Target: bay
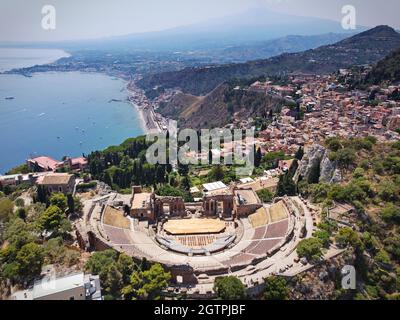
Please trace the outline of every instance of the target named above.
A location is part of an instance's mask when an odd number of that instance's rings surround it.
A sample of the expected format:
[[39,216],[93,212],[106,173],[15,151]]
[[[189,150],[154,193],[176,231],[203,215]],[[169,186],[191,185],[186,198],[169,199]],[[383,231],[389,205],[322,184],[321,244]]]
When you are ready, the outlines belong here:
[[59,160],[64,156],[78,156],[113,145],[119,144],[127,138],[137,136],[144,133],[137,110],[130,104],[125,101],[127,96],[125,81],[113,78],[103,74],[72,72],[64,73],[38,73],[29,78],[18,75],[0,75],[0,174],[19,164],[24,163],[27,158],[42,155],[48,155]]

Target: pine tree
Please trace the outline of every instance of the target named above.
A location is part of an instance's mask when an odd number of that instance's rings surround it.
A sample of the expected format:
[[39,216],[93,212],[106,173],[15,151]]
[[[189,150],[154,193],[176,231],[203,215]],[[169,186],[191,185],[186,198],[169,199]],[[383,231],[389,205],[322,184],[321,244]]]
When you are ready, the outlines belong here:
[[311,184],[315,184],[319,183],[320,175],[320,162],[317,162],[317,163],[313,165],[310,171],[310,173],[308,179],[308,183]]
[[111,187],[112,185],[112,180],[110,175],[108,171],[107,170],[104,174],[104,180],[103,178],[104,183],[105,183]]
[[303,147],[300,146],[295,155],[295,158],[300,161],[301,161],[304,155],[304,152]]
[[256,152],[255,151],[254,163],[255,167],[259,168],[261,163],[262,157],[262,155],[261,148],[258,148]]
[[75,202],[73,197],[72,194],[68,194],[67,196],[67,200],[68,210],[69,214],[71,214],[75,212]]
[[280,197],[287,195],[288,196],[295,196],[296,194],[296,187],[292,177],[288,172],[280,177],[277,188],[277,196]]

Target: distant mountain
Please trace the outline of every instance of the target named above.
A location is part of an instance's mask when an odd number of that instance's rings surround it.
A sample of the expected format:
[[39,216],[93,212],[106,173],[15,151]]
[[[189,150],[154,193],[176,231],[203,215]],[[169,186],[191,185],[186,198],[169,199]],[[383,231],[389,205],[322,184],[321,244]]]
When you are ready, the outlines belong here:
[[291,35],[271,40],[233,46],[228,46],[221,48],[215,48],[208,50],[202,50],[196,51],[191,54],[198,56],[203,56],[213,61],[219,61],[222,63],[235,63],[246,62],[251,60],[264,59],[284,53],[294,53],[316,48],[321,46],[335,43],[349,37],[349,34],[345,34],[327,33],[329,34],[313,35],[309,36]]
[[[296,16],[272,11],[262,7],[250,9],[242,13],[230,16],[217,18],[191,25],[179,27],[158,33],[152,35],[159,38],[162,43],[177,35],[185,40],[188,35],[192,40],[192,49],[208,47],[213,44],[218,47],[222,46],[240,44],[270,40],[283,37],[290,35],[318,35],[328,33],[354,33],[354,30],[347,31],[343,29],[340,22],[320,18]],[[135,40],[137,35],[127,35],[125,39]],[[367,28],[359,27],[358,30],[362,31]]]
[[[266,41],[291,35],[315,35],[331,33],[345,33],[352,34],[354,30],[345,31],[342,27],[340,22],[311,17],[303,17],[275,12],[262,8],[255,8],[238,14],[225,17],[221,17],[190,25],[182,26],[162,31],[130,34],[121,36],[88,40],[47,43],[25,43],[20,45],[40,46],[62,48],[69,50],[142,50],[165,51],[179,51],[200,50],[216,48],[225,48],[229,46],[239,46]],[[18,44],[7,43],[6,46],[17,46]],[[358,27],[357,31],[364,31],[364,27]]]
[[396,49],[400,48],[400,34],[388,26],[379,26],[333,44],[299,53],[283,54],[269,59],[252,61],[244,63],[212,66],[197,68],[187,68],[183,70],[146,76],[140,81],[139,85],[147,90],[157,86],[168,88],[180,87],[184,92],[196,95],[203,95],[209,92],[225,81],[235,78],[250,78],[265,75],[277,75],[297,72],[323,74],[333,72],[341,68],[346,68],[355,65],[374,64]]
[[378,62],[368,74],[365,80],[365,83],[370,84],[380,84],[384,82],[391,83],[396,83],[400,82],[400,50],[397,50],[382,60]]

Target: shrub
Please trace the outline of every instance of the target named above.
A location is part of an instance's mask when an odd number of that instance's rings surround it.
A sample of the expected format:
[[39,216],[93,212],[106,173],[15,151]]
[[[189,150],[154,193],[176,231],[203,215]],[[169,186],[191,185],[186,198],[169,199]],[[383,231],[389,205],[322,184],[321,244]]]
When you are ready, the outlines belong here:
[[321,240],[316,238],[308,238],[310,239],[305,239],[300,242],[297,247],[297,252],[299,257],[303,257],[307,258],[308,261],[314,261],[319,260],[322,256],[322,250],[323,246]]
[[91,189],[96,187],[97,186],[97,182],[95,181],[91,181],[93,182],[79,184],[76,186],[76,190],[79,191]]
[[387,222],[393,222],[397,224],[400,224],[400,207],[396,206],[392,204],[389,204],[383,209],[382,214],[382,218]]
[[340,229],[338,233],[335,238],[335,240],[339,246],[344,247],[348,246],[349,245],[354,247],[355,248],[362,248],[362,243],[358,235],[355,231],[348,227],[347,227]]
[[246,296],[245,286],[244,285],[239,278],[232,276],[225,277],[221,277],[216,279],[214,285],[214,290],[220,299],[227,300],[237,300],[244,299]]
[[273,276],[272,276],[265,279],[264,299],[269,300],[287,300],[289,296],[289,291],[287,287],[287,283],[285,279],[281,277]]
[[265,203],[270,202],[273,200],[274,196],[269,190],[265,189],[257,191],[257,194],[261,201]]
[[363,168],[359,167],[357,168],[356,168],[353,174],[353,177],[356,179],[363,178],[365,174],[365,170]]
[[329,247],[331,241],[330,240],[330,233],[325,230],[317,230],[314,234],[313,236],[321,241],[322,245],[325,247]]
[[387,265],[391,263],[390,258],[387,252],[383,250],[381,250],[376,254],[375,259],[378,263],[386,264]]

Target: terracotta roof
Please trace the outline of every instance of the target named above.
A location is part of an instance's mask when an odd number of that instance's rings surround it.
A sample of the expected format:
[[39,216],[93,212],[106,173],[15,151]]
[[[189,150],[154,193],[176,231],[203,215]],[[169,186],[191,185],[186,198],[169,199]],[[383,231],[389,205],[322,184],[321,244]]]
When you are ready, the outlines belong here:
[[44,176],[39,183],[39,184],[44,185],[59,185],[68,184],[73,177],[73,175],[67,174],[51,174]]
[[44,156],[40,156],[32,159],[27,160],[32,163],[36,163],[41,167],[45,169],[48,169],[55,170],[59,164],[59,162],[54,159],[53,158]]
[[82,157],[77,157],[79,158],[72,158],[71,161],[72,165],[76,165],[78,164],[82,165],[86,165],[88,162],[86,158]]

